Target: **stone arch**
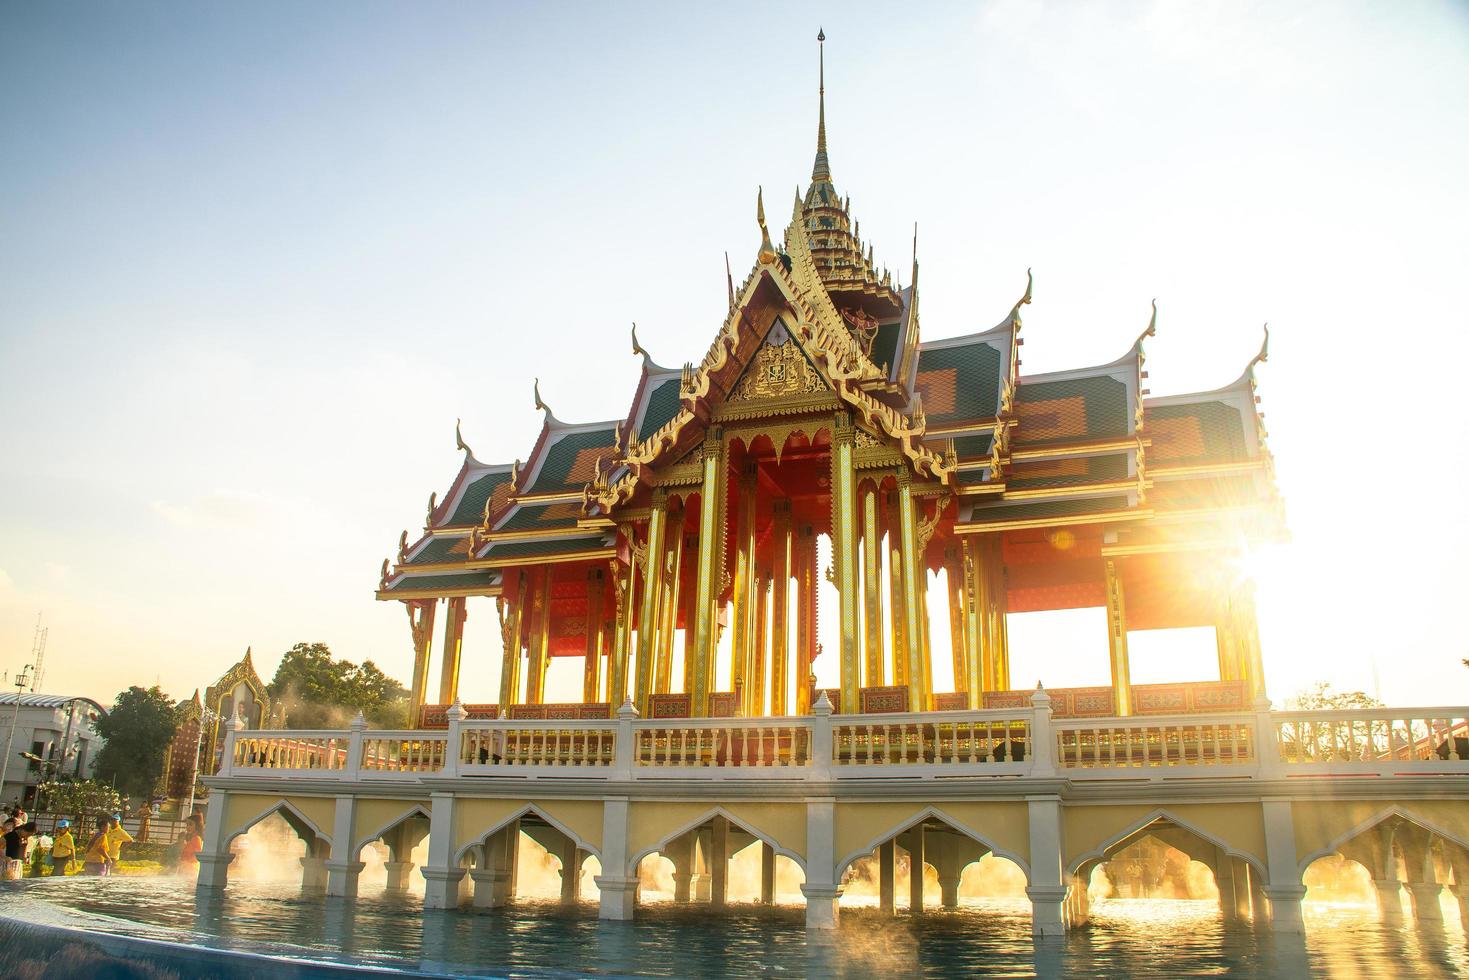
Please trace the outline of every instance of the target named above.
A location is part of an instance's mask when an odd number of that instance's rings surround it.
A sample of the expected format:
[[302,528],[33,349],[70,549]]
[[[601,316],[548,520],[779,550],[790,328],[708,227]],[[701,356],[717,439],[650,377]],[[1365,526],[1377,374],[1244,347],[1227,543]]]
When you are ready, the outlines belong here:
[[584,839],[566,824],[533,804],[527,804],[495,823],[460,848],[454,855],[453,864],[458,865],[477,848],[483,846],[491,836],[528,814],[533,814],[575,843],[576,847],[598,858],[599,864],[603,861],[601,850]]
[[839,858],[832,879],[839,882],[852,863],[868,855],[875,849],[890,839],[894,839],[930,818],[937,820],[986,847],[992,855],[1009,860],[1020,868],[1029,883],[1031,876],[1029,862],[1016,853],[1000,846],[966,824],[937,807],[929,806],[918,811],[895,826],[882,832],[862,846]]
[[1103,841],[1098,847],[1079,856],[1065,869],[1068,876],[1086,877],[1097,864],[1144,836],[1149,827],[1160,822],[1166,822],[1181,829],[1218,849],[1229,856],[1246,862],[1252,870],[1268,880],[1265,863],[1260,857],[1233,847],[1219,837],[1178,816],[1167,808],[1156,808]]
[[809,879],[809,873],[803,856],[785,847],[768,834],[757,829],[749,822],[734,815],[722,806],[715,806],[656,841],[631,857],[625,873],[634,877],[642,860],[652,854],[663,853],[671,842],[700,827],[715,817],[724,817],[732,825],[771,847],[777,855],[785,856],[794,862]]
[[1426,832],[1439,837],[1469,852],[1469,841],[1456,832],[1446,829],[1435,822],[1400,805],[1393,804],[1333,839],[1324,846],[1308,853],[1299,860],[1299,870],[1302,874],[1313,862],[1323,857],[1339,853],[1342,847],[1390,819],[1397,818],[1413,825]]
[[281,799],[245,823],[239,828],[231,833],[224,843],[225,849],[237,839],[249,832],[252,828],[275,814],[279,814],[291,828],[308,846],[308,851],[317,840],[327,847],[332,845],[331,837],[322,831],[313,820],[288,800]]
[[350,852],[356,854],[373,841],[383,837],[407,821],[419,817],[431,821],[431,814],[428,809],[420,805],[415,805],[407,811],[390,820],[380,827],[359,838]]

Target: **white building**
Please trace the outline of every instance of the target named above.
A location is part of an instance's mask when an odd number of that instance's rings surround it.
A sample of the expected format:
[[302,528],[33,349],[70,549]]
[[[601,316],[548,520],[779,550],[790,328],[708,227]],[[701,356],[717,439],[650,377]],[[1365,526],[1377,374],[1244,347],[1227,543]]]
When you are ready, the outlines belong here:
[[10,748],[3,762],[4,776],[0,802],[33,804],[37,785],[51,774],[90,778],[102,740],[93,725],[105,712],[102,706],[88,698],[59,695],[0,693],[0,747],[9,743]]

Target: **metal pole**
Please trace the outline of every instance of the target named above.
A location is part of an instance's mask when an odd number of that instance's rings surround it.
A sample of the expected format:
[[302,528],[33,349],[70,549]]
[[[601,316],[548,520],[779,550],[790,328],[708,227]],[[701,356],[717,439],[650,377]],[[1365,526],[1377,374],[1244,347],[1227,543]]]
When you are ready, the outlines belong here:
[[30,682],[26,672],[32,666],[27,663],[15,681],[17,689],[16,701],[9,730],[7,745],[3,759],[0,763],[0,801],[3,801],[3,795],[7,773],[13,747],[13,741],[19,715],[21,693]]

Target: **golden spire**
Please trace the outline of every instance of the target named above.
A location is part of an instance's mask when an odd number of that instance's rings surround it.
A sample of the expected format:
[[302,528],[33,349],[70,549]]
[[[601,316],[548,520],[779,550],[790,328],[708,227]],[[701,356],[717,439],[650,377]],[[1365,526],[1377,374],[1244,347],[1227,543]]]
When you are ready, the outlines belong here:
[[812,175],[813,182],[831,179],[827,150],[827,146],[824,104],[824,30],[819,29],[818,37],[819,53],[819,117],[816,155]]
[[724,254],[726,272],[728,303],[728,309],[732,312],[736,304],[736,300],[729,260],[727,249]]
[[767,263],[775,260],[776,254],[768,232],[763,204],[763,187],[757,190],[757,221],[761,231],[762,239],[758,259],[762,263]]

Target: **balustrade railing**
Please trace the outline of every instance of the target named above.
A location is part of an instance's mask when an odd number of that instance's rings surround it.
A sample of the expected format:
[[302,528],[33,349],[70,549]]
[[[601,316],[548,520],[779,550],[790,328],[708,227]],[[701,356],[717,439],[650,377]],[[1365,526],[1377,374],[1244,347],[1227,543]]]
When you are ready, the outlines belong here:
[[486,766],[553,767],[608,767],[613,763],[616,722],[477,721],[464,723],[460,728],[459,761],[461,767]]
[[329,733],[317,731],[275,731],[243,734],[235,738],[230,758],[232,768],[242,770],[340,771],[346,767],[349,739],[348,733]]
[[833,723],[833,763],[838,766],[877,766],[910,765],[949,766],[1023,762],[1030,753],[1032,722],[1029,717],[1017,717],[1013,711],[992,711],[860,716],[850,719],[840,715]]
[[363,738],[359,769],[365,773],[400,773],[423,774],[439,772],[444,767],[447,744],[446,732],[405,731],[401,732],[373,732]]
[[1052,723],[1056,733],[1056,765],[1062,770],[1237,766],[1255,764],[1258,758],[1254,716],[1181,716],[1138,719],[1065,720]]
[[697,769],[712,778],[741,778],[740,773],[795,780],[872,779],[886,769],[912,776],[963,775],[1106,778],[1146,772],[1153,778],[1215,774],[1238,778],[1283,778],[1334,774],[1469,773],[1469,708],[1302,711],[1089,719],[1051,717],[1049,699],[1038,691],[1030,709],[833,716],[824,698],[809,717],[639,720],[629,704],[612,720],[469,720],[451,713],[448,731],[368,731],[360,717],[349,731],[246,731],[231,723],[221,775],[401,779],[460,774],[617,779],[681,778]]
[[1430,770],[1446,763],[1469,762],[1469,707],[1414,709],[1369,709],[1330,711],[1280,712],[1270,715],[1279,744],[1281,762],[1289,769],[1315,765],[1356,768],[1388,768],[1408,762]]
[[788,718],[766,719],[712,719],[638,722],[633,725],[636,766],[640,767],[677,768],[763,769],[805,767],[811,763],[811,727],[814,719]]

